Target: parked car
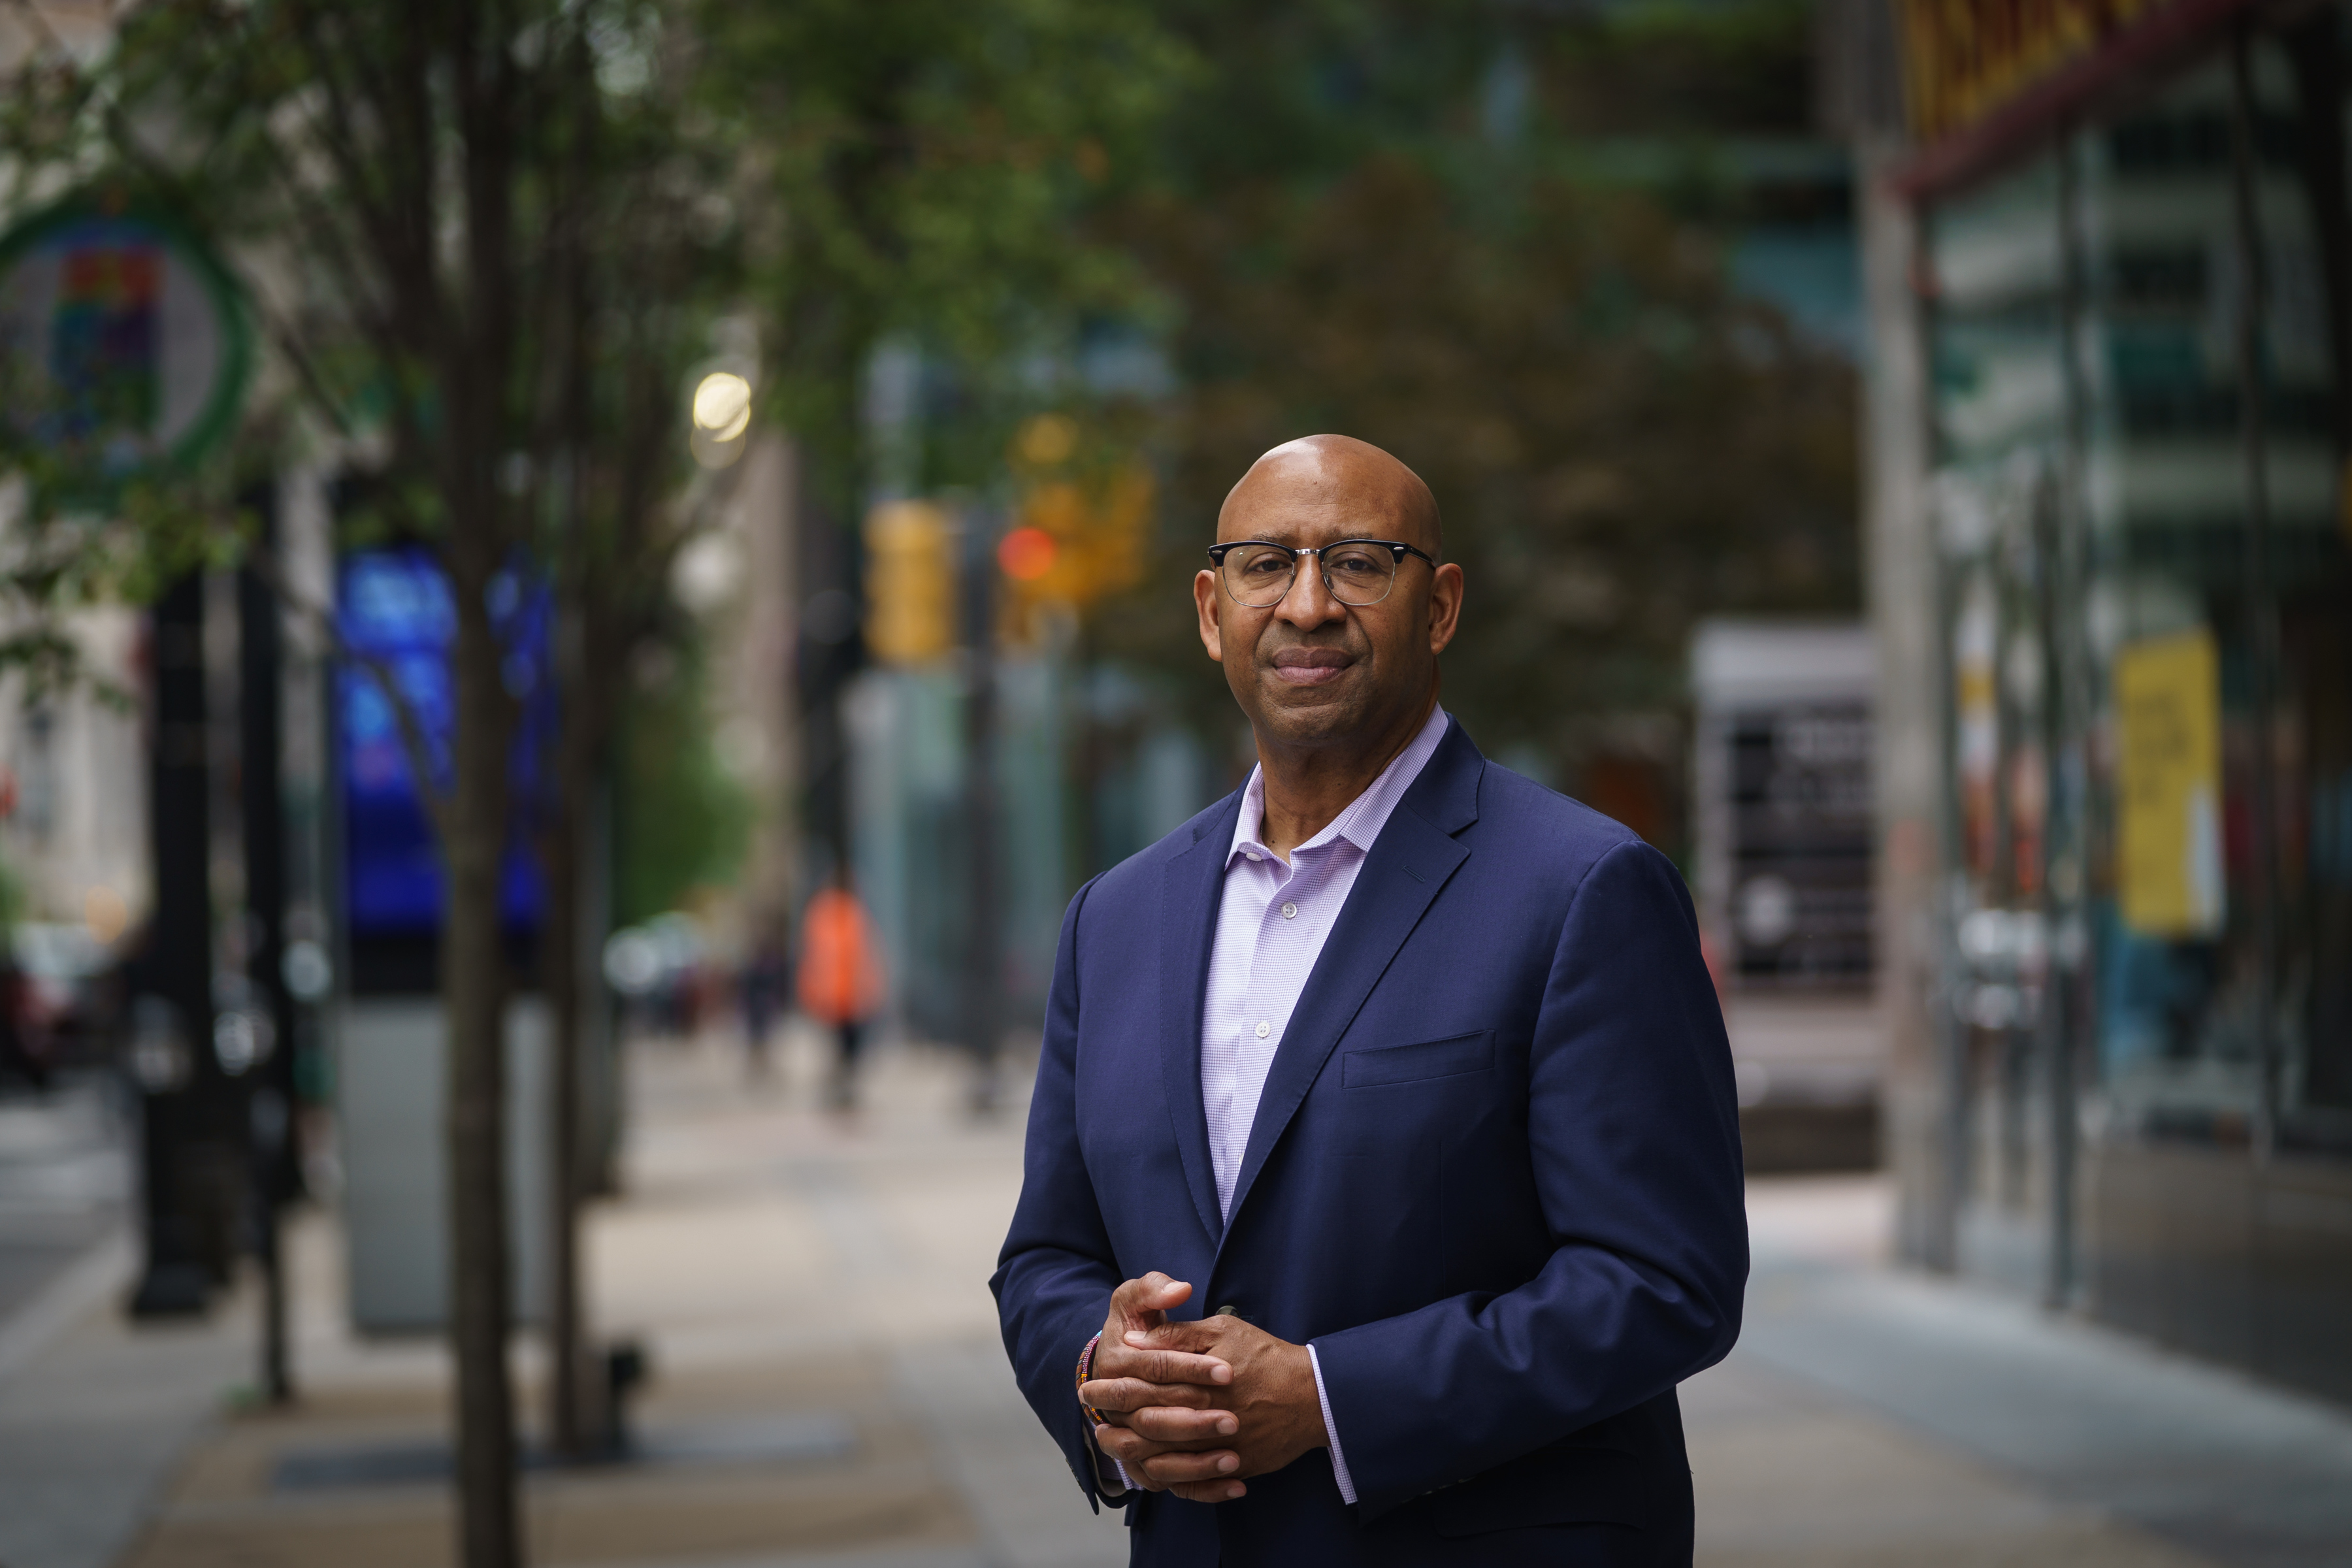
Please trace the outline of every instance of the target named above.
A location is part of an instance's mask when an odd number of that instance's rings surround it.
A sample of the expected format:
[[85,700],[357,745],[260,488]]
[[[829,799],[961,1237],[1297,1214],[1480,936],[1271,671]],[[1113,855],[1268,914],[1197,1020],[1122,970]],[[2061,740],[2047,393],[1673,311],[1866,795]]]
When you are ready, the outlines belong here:
[[96,1060],[104,1054],[111,1033],[114,954],[79,923],[27,921],[16,925],[0,959],[0,1006],[6,1017],[0,1025],[0,1067],[41,1087],[58,1068]]

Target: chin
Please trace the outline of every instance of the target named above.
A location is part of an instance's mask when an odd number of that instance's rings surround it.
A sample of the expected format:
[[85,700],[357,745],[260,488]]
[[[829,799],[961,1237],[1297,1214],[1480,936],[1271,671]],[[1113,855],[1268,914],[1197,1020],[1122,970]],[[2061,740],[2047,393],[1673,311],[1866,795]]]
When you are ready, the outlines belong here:
[[1363,704],[1333,690],[1296,691],[1278,689],[1260,710],[1259,721],[1273,737],[1292,744],[1313,743],[1346,738],[1361,731],[1364,723]]

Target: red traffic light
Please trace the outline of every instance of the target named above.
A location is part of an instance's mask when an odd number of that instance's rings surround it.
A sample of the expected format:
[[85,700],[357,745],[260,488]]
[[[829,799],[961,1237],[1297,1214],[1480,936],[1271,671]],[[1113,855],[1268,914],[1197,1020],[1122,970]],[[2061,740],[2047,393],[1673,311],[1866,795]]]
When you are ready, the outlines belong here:
[[1044,530],[1034,526],[1024,526],[1008,531],[1001,541],[997,551],[1000,565],[1007,576],[1020,582],[1034,582],[1052,570],[1059,547],[1054,537]]

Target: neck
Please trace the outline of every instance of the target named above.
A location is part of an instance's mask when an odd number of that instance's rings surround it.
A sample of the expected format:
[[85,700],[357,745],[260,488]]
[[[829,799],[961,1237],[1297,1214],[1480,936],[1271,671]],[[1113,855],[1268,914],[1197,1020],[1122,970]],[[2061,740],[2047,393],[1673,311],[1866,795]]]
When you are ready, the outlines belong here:
[[1424,700],[1394,722],[1357,744],[1292,748],[1270,744],[1262,733],[1257,739],[1264,806],[1259,837],[1266,847],[1286,862],[1291,850],[1317,835],[1361,795],[1417,736],[1436,705],[1438,695],[1433,686]]

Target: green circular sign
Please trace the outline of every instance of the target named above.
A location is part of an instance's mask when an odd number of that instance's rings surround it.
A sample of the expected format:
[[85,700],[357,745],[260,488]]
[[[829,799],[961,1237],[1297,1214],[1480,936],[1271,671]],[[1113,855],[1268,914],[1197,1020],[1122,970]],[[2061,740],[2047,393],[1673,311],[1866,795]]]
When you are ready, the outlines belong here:
[[171,215],[147,204],[85,195],[37,213],[0,237],[0,408],[16,438],[53,453],[76,482],[108,487],[141,477],[187,468],[218,445],[232,430],[252,367],[252,342],[242,295],[218,259]]

